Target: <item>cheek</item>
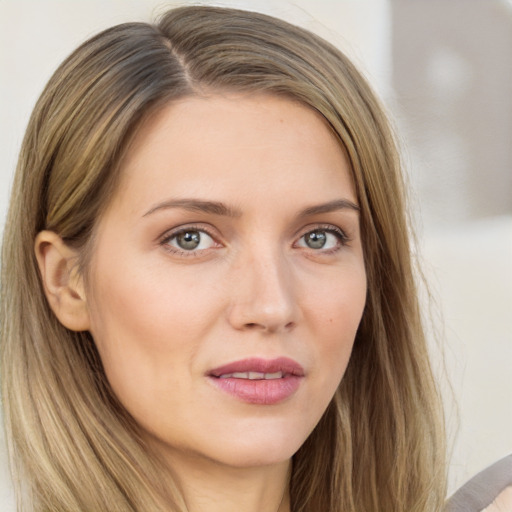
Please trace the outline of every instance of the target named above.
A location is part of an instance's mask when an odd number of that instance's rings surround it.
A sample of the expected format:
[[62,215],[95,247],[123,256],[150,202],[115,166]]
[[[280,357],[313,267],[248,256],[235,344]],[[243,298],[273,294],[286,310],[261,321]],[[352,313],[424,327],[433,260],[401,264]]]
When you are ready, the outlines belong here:
[[315,323],[319,328],[323,327],[334,335],[337,333],[339,338],[350,338],[351,334],[354,334],[360,321],[365,304],[367,284],[363,265],[354,265],[333,273],[322,280],[322,286],[309,287],[309,293],[304,293],[309,305],[308,309],[316,319]]
[[325,380],[334,383],[336,387],[342,377],[348,363],[358,327],[362,317],[366,301],[366,293],[367,283],[363,265],[357,265],[324,282],[324,288],[308,295],[308,309],[309,319],[308,323],[314,331],[313,338],[317,340],[318,365],[325,370]]
[[186,370],[193,359],[196,348],[191,334],[178,319],[186,317],[189,306],[158,292],[159,288],[150,279],[139,282],[132,276],[130,286],[121,285],[115,274],[111,274],[97,289],[91,332],[99,352],[107,379],[116,397],[136,422],[151,431],[159,426],[159,418],[154,414],[160,414],[164,403],[171,409],[179,405],[178,397],[185,395],[190,384]]
[[129,342],[141,344],[139,349],[156,354],[169,350],[169,341],[188,346],[187,339],[198,335],[213,315],[211,311],[215,305],[215,289],[207,285],[198,286],[201,277],[188,272],[171,272],[162,264],[141,265],[139,261],[130,261],[127,257],[118,263],[108,259],[99,262],[96,274],[102,278],[96,279],[92,297],[91,319],[93,335],[99,340],[108,340],[108,344],[117,339],[125,344]]
[[107,377],[115,393],[129,411],[135,402],[138,408],[148,402],[148,396],[167,396],[169,389],[174,389],[179,394],[179,386],[186,386],[190,368],[199,349],[201,341],[211,325],[219,316],[212,310],[218,302],[210,298],[215,291],[200,286],[198,294],[197,279],[189,273],[171,273],[162,265],[155,264],[146,267],[126,257],[118,262],[108,258],[98,259],[95,276],[102,276],[95,279],[90,301],[91,321],[91,332],[98,348]]

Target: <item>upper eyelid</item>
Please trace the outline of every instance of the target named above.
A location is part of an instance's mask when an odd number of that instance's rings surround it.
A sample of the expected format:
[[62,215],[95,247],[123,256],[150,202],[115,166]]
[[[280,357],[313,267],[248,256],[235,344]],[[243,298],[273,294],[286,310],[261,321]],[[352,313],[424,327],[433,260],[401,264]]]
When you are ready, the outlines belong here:
[[350,239],[350,238],[346,230],[334,224],[324,223],[317,224],[312,224],[304,227],[296,232],[295,237],[297,238],[301,238],[305,235],[311,232],[319,230],[329,231],[337,233],[345,239]]
[[188,231],[198,231],[203,232],[218,242],[219,237],[214,233],[214,229],[206,226],[203,224],[198,224],[192,223],[190,224],[186,224],[173,228],[166,230],[163,234],[158,237],[158,241],[163,242],[172,238],[173,238],[181,233]]

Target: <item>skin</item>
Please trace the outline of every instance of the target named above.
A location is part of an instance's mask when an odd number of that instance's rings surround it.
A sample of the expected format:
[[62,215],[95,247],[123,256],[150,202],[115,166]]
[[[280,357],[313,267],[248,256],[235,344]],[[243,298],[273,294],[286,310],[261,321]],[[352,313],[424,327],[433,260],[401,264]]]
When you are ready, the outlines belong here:
[[[149,446],[163,457],[182,490],[190,511],[289,511],[287,487],[291,458],[321,418],[346,369],[366,299],[366,280],[355,192],[346,155],[322,118],[312,110],[291,100],[262,95],[219,95],[187,98],[170,104],[142,126],[123,163],[121,184],[97,227],[85,291],[77,294],[86,306],[79,325],[92,331],[110,383],[118,398],[142,428]],[[268,359],[285,356],[296,361],[305,369],[297,391],[281,402],[269,405],[249,404],[213,386],[209,370],[250,356]],[[185,228],[201,241],[196,249],[184,248],[176,233]],[[41,236],[39,243],[49,260],[56,243]],[[222,203],[225,210],[206,208],[199,201]],[[309,233],[324,238],[325,246],[312,245]]]
[[506,512],[512,510],[512,486],[509,486],[502,491],[493,502],[491,505],[482,510],[482,512]]

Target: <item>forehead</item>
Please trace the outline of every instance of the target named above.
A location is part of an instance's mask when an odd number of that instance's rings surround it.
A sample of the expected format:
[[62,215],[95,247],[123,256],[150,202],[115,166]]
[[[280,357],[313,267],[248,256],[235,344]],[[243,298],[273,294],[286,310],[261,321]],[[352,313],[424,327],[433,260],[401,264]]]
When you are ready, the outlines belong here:
[[289,99],[262,94],[256,95],[225,94],[205,97],[190,97],[170,103],[146,120],[135,136],[121,166],[121,181],[117,198],[132,197],[134,209],[144,205],[163,195],[196,197],[227,194],[230,200],[234,198],[239,202],[250,201],[258,194],[262,197],[282,199],[283,192],[290,199],[298,192],[309,194],[314,197],[316,191],[333,189],[333,196],[338,197],[341,191],[350,199],[355,200],[350,168],[343,147],[322,116],[311,108]]

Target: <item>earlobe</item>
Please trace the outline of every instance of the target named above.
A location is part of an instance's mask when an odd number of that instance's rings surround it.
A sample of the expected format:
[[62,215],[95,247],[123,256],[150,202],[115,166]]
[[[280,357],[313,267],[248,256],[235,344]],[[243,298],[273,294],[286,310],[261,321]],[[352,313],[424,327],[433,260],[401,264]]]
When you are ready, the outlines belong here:
[[66,244],[59,235],[51,231],[40,231],[36,238],[34,248],[46,296],[51,308],[61,323],[70,330],[77,331],[88,330],[90,326],[89,313],[83,283],[83,279],[76,270],[77,252]]

